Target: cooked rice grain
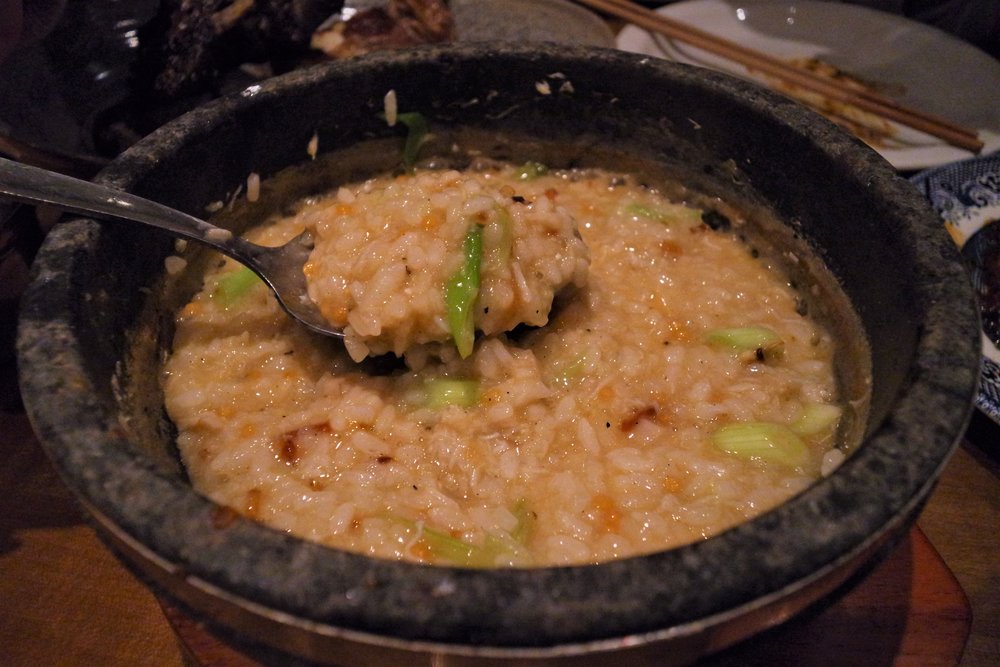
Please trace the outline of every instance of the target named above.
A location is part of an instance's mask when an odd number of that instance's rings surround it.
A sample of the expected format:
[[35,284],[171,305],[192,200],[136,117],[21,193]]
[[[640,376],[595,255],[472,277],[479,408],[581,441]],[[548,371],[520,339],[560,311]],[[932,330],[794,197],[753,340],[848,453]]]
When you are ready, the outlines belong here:
[[[729,454],[711,443],[714,429],[737,420],[792,423],[808,403],[840,401],[833,371],[833,340],[820,324],[799,314],[789,281],[733,236],[709,230],[688,210],[667,223],[634,213],[636,205],[663,210],[678,206],[633,178],[596,171],[557,172],[521,182],[508,167],[470,172],[420,171],[413,176],[380,178],[349,186],[249,235],[254,240],[278,244],[310,226],[319,236],[312,269],[312,297],[349,328],[359,349],[405,352],[406,368],[392,375],[366,375],[336,346],[291,323],[262,286],[232,304],[222,304],[212,293],[231,264],[208,272],[203,290],[178,317],[176,340],[164,374],[166,405],[179,430],[178,446],[195,487],[213,500],[276,527],[324,544],[385,558],[480,566],[584,563],[666,549],[718,533],[785,501],[838,463],[833,437],[808,441],[809,460],[797,469]],[[509,265],[484,275],[479,326],[489,333],[465,360],[449,349],[428,352],[445,333],[440,281],[461,262],[459,247],[472,215],[489,225],[502,208],[516,231]],[[714,327],[770,327],[785,340],[780,358],[750,361],[703,342]],[[447,382],[474,383],[477,398],[432,408],[427,395]],[[588,281],[548,319],[552,295],[562,284],[582,282],[587,257],[575,228],[592,251]],[[520,321],[547,325],[513,339],[500,333]]]

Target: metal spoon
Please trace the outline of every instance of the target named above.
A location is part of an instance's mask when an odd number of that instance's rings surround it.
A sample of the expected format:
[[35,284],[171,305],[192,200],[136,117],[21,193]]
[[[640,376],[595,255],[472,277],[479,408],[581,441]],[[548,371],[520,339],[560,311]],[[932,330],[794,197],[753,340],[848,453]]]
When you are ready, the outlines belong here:
[[312,237],[306,231],[281,247],[265,247],[246,241],[221,228],[171,208],[131,194],[72,177],[0,158],[0,193],[22,202],[51,204],[66,211],[137,222],[162,229],[174,235],[208,245],[253,270],[273,291],[280,304],[288,314],[319,334],[343,338],[343,332],[331,326],[308,296],[303,268],[312,248]]

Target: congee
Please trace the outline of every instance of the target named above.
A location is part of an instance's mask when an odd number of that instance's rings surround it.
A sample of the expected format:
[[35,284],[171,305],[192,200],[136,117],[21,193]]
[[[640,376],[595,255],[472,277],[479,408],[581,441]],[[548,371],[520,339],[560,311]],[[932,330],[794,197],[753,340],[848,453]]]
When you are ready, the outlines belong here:
[[[331,319],[349,326],[348,344],[311,333],[289,320],[264,285],[233,261],[214,257],[204,264],[195,294],[177,313],[173,346],[162,373],[167,412],[176,426],[180,455],[195,488],[223,507],[300,537],[376,557],[478,567],[592,563],[666,549],[715,535],[787,500],[835,468],[855,441],[866,392],[843,381],[844,348],[835,320],[854,317],[848,310],[822,316],[815,283],[801,281],[788,266],[802,264],[801,252],[774,251],[751,235],[747,211],[674,182],[631,171],[472,156],[458,166],[441,161],[340,182],[275,211],[245,233],[255,243],[278,245],[309,228],[318,239],[308,268],[311,294]],[[459,298],[448,292],[470,275],[479,279]],[[391,364],[356,360],[386,352]],[[457,297],[463,326],[453,327]],[[262,205],[243,201],[236,211]]]
[[[480,179],[452,170],[427,170],[394,178],[372,179],[354,187],[340,187],[335,195],[310,202],[293,218],[282,223],[278,234],[290,226],[314,233],[316,244],[305,269],[311,297],[327,320],[344,328],[347,351],[358,361],[374,352],[400,355],[419,344],[452,340],[461,357],[471,354],[476,330],[488,335],[508,331],[521,324],[545,325],[556,291],[570,284],[583,285],[589,256],[570,213],[546,197],[518,206],[510,173]],[[540,167],[528,164],[522,174]]]

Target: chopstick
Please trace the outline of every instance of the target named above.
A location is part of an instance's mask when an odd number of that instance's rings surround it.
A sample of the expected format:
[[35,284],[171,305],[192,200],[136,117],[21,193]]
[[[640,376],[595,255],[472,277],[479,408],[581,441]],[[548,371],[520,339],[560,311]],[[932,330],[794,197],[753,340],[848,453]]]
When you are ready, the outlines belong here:
[[8,136],[0,130],[0,156],[5,156],[16,161],[58,172],[88,179],[92,177],[108,164],[109,160],[95,156],[73,154],[39,147]]
[[851,105],[872,114],[912,128],[938,138],[954,146],[977,153],[981,151],[984,145],[975,132],[938,116],[907,107],[873,91],[847,86],[835,79],[825,78],[806,69],[719,37],[695,27],[659,14],[630,0],[575,0],[580,4],[625,20],[645,29],[694,46],[795,86],[817,93],[831,100]]

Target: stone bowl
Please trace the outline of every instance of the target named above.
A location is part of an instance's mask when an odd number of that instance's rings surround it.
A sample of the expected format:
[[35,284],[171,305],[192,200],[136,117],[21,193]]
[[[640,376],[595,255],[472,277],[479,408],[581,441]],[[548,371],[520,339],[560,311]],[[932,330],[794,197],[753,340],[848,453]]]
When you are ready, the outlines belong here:
[[210,103],[151,134],[113,162],[97,180],[200,215],[210,202],[227,199],[252,171],[266,176],[307,159],[305,148],[315,133],[322,153],[370,138],[397,136],[379,115],[389,88],[408,109],[420,109],[434,126],[469,126],[596,146],[610,144],[680,169],[699,187],[761,204],[789,223],[792,236],[815,248],[854,306],[871,349],[871,405],[862,444],[836,472],[773,511],[707,540],[666,551],[589,566],[483,570],[389,562],[323,547],[228,514],[192,490],[177,458],[157,381],[160,352],[169,346],[171,311],[161,297],[164,258],[173,251],[173,240],[132,225],[75,220],[51,231],[34,265],[20,318],[18,348],[23,398],[41,443],[106,542],[157,592],[265,660],[349,665],[684,664],[787,619],[860,575],[880,559],[911,526],[968,423],[979,371],[979,332],[974,296],[956,250],[925,201],[875,153],[822,118],[785,98],[724,75],[612,50],[495,44],[427,48],[379,55],[297,71]]

